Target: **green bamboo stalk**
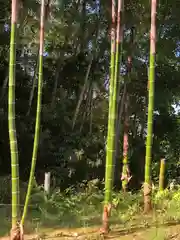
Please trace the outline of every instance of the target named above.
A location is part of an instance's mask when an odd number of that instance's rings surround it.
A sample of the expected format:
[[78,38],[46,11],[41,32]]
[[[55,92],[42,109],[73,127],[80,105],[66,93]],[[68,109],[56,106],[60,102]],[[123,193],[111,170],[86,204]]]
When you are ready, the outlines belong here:
[[[26,16],[24,20],[24,10],[23,12],[22,10],[23,14],[22,12],[22,17],[20,16],[21,17],[17,16],[21,19],[19,20],[23,19],[22,20],[22,24],[21,21],[20,21],[20,27],[17,29],[16,27],[16,50],[18,47],[19,43],[19,39],[21,35],[21,30],[23,29],[27,22],[27,18]],[[8,73],[8,69],[7,71],[7,75],[4,80],[1,92],[0,101],[0,103],[3,102],[6,92],[6,91],[8,84],[9,77]],[[17,25],[17,22],[16,23]]]
[[[100,230],[105,233],[109,231],[109,218],[111,210],[112,196],[112,191],[114,175],[114,169],[115,163],[114,159],[115,155],[115,138],[116,132],[117,110],[117,100],[118,80],[119,76],[118,75],[119,66],[117,66],[119,62],[119,53],[117,56],[116,51],[116,44],[119,45],[120,39],[120,15],[122,6],[122,2],[119,0],[118,3],[118,8],[117,15],[118,13],[117,22],[117,36],[115,36],[115,2],[116,1],[112,0],[112,16],[111,49],[111,55],[110,78],[110,85],[109,89],[110,93],[109,100],[109,104],[108,127],[107,141],[106,156],[106,160],[105,183],[105,197],[104,201],[103,220],[103,228]],[[115,38],[116,39],[116,43],[115,42]]]
[[41,0],[41,8],[40,27],[40,37],[39,56],[39,67],[38,86],[38,94],[37,103],[36,120],[35,131],[34,142],[32,158],[31,168],[29,180],[28,188],[26,196],[24,208],[22,217],[21,222],[22,225],[24,225],[25,218],[27,214],[28,206],[30,198],[32,188],[33,184],[35,168],[36,164],[37,156],[39,141],[40,126],[41,120],[41,114],[42,96],[43,76],[43,59],[44,39],[44,32],[45,12],[45,0]]
[[11,163],[11,167],[12,189],[12,230],[16,228],[18,223],[19,211],[19,172],[18,151],[18,147],[16,134],[15,115],[15,91],[16,81],[15,77],[16,65],[16,36],[17,26],[18,4],[18,0],[12,0],[11,19],[11,28],[10,47],[9,68],[9,78],[8,99],[8,119],[9,139],[10,143]]
[[155,65],[156,39],[156,16],[157,0],[152,0],[151,3],[151,23],[150,44],[150,53],[149,82],[149,91],[148,106],[148,110],[147,131],[147,137],[146,148],[145,169],[145,174],[144,193],[144,212],[149,212],[151,208],[151,168],[152,148],[152,135],[153,121],[154,101],[154,92],[155,72]]
[[109,90],[109,105],[108,124],[107,144],[106,155],[106,164],[105,183],[105,204],[109,204],[108,203],[111,198],[111,186],[110,188],[112,181],[111,171],[112,165],[112,161],[113,153],[110,157],[110,150],[108,148],[109,143],[111,139],[112,131],[112,107],[113,98],[114,84],[115,63],[116,50],[115,39],[116,38],[115,31],[115,2],[116,1],[112,0],[112,20],[111,39],[111,56],[110,71]]
[[163,157],[161,160],[160,167],[159,182],[159,191],[163,191],[164,189],[164,182],[165,168],[165,160]]
[[118,86],[117,84],[118,90],[118,95],[120,91],[121,77],[119,76],[121,64],[122,62],[123,40],[124,31],[123,20],[124,2],[124,0],[120,0],[122,1],[118,1],[118,7],[117,20],[116,37],[116,52],[115,63],[115,67],[114,78],[117,79],[118,79]]

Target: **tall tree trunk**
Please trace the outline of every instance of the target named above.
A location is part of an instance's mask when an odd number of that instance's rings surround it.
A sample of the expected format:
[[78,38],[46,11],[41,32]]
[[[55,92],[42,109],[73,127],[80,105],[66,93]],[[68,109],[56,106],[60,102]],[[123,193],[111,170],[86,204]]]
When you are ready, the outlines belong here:
[[151,0],[151,22],[150,43],[150,61],[149,82],[149,90],[148,107],[148,111],[147,132],[146,152],[145,165],[145,172],[144,193],[144,212],[147,213],[150,211],[151,207],[151,167],[152,149],[152,145],[153,121],[154,101],[154,92],[155,72],[155,65],[156,39],[156,16],[157,0]]
[[124,191],[124,193],[127,189],[127,185],[130,179],[131,178],[130,173],[128,162],[128,155],[129,141],[128,137],[129,138],[128,134],[129,128],[129,117],[128,112],[129,102],[129,98],[128,93],[126,93],[126,97],[124,109],[124,128],[123,145],[123,166],[121,179],[122,183],[122,187]]
[[36,163],[38,149],[39,141],[40,126],[41,120],[41,114],[42,96],[43,76],[43,59],[44,39],[44,32],[45,12],[45,0],[41,0],[41,8],[40,27],[40,38],[39,57],[39,67],[38,86],[38,92],[37,105],[36,120],[35,131],[34,142],[32,158],[31,168],[29,180],[27,193],[26,195],[25,204],[21,221],[22,226],[24,224],[25,218],[27,214],[28,206],[30,198],[32,188],[33,184],[34,175]]
[[[115,163],[114,159],[115,155],[115,136],[116,130],[117,112],[117,100],[119,97],[117,93],[118,91],[118,81],[119,77],[118,74],[119,66],[117,66],[119,62],[119,55],[116,55],[116,51],[115,38],[117,42],[117,46],[120,42],[120,15],[122,7],[122,1],[120,0],[118,1],[117,22],[117,31],[118,35],[116,37],[115,30],[115,2],[116,1],[112,0],[112,21],[111,44],[111,61],[110,72],[111,70],[110,79],[110,87],[109,104],[108,127],[107,141],[106,156],[106,161],[105,184],[105,197],[103,215],[103,226],[101,230],[102,233],[105,233],[109,231],[109,219],[111,211],[112,201],[112,190],[114,175],[114,167]],[[115,63],[116,61],[116,65],[115,67]]]
[[87,0],[83,0],[82,7],[82,11],[81,16],[82,14],[81,29],[81,33],[80,46],[81,52],[83,52],[85,47],[85,41],[86,37],[85,33],[86,35],[85,29],[86,31],[85,27],[86,29],[86,6]]
[[[123,166],[121,179],[122,183],[122,187],[124,191],[124,193],[127,189],[127,185],[130,179],[131,179],[129,166],[128,162],[128,158],[129,138],[128,134],[129,130],[129,110],[128,110],[130,103],[129,104],[130,99],[129,98],[128,90],[127,88],[126,94],[126,98],[124,106],[124,128],[123,147]],[[130,52],[127,61],[127,73],[128,81],[130,81],[130,76],[132,68],[132,55],[134,39],[134,29],[132,26],[131,30],[130,41]]]
[[18,5],[18,0],[12,0],[11,19],[11,29],[10,46],[9,69],[9,77],[8,100],[8,119],[9,139],[10,143],[11,163],[11,168],[12,190],[12,220],[11,239],[16,239],[18,240],[23,238],[23,233],[22,229],[19,224],[19,172],[18,149],[15,120],[15,91],[16,81],[15,77],[16,73],[16,35],[17,27]]
[[74,129],[75,124],[78,116],[78,114],[80,110],[81,103],[82,103],[85,92],[88,86],[88,81],[91,68],[93,59],[93,55],[92,55],[88,66],[85,78],[84,84],[82,89],[80,95],[75,111],[73,119],[72,129]]
[[119,183],[120,177],[120,159],[121,153],[120,142],[124,140],[122,138],[123,136],[121,134],[123,129],[122,118],[123,110],[126,96],[127,88],[127,84],[125,81],[124,83],[122,95],[120,99],[119,101],[118,99],[118,115],[117,119],[116,128],[115,151],[115,156],[116,166],[114,174],[115,174],[116,178],[117,179]]
[[94,101],[93,96],[94,91],[93,87],[93,83],[92,86],[90,90],[91,91],[90,100],[90,105],[89,108],[90,112],[89,121],[90,121],[89,125],[90,123],[89,127],[89,131],[90,135],[92,134],[92,130],[93,120],[93,99]]
[[84,124],[85,120],[88,115],[88,110],[89,110],[88,106],[89,106],[90,99],[91,95],[90,97],[91,93],[91,84],[89,83],[88,87],[86,88],[88,88],[86,92],[86,97],[87,95],[86,100],[86,101],[83,112],[82,120],[80,128],[79,132],[80,131],[81,134]]
[[[94,58],[95,60],[97,56],[96,51],[98,41],[99,29],[99,11],[96,16],[97,20],[97,26],[95,32],[95,44],[94,44],[90,59],[86,74],[83,88],[82,89],[80,95],[75,111],[73,119],[72,128],[73,129],[74,129],[74,125],[75,126],[79,111],[80,111],[80,107],[84,96],[84,94],[88,86],[88,80],[90,72]],[[83,8],[86,7],[86,0],[84,0],[83,3]]]

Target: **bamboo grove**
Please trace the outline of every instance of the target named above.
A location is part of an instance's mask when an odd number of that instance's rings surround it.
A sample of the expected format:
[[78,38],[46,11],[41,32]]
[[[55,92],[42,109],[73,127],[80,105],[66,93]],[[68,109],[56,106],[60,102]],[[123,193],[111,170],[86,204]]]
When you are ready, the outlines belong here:
[[[122,48],[120,53],[119,51],[120,47],[119,45],[122,44],[123,32],[122,15],[121,13],[125,4],[125,0],[119,0],[117,5],[116,1],[112,1],[112,20],[111,43],[111,55],[110,76],[109,107],[108,126],[106,162],[105,187],[105,199],[103,217],[103,228],[100,230],[104,233],[109,232],[109,217],[111,212],[112,204],[112,193],[113,179],[115,163],[115,154],[117,144],[115,144],[116,138],[116,131],[117,121],[120,121],[122,119],[118,119],[118,95],[117,91],[120,87],[121,79],[121,74],[118,74],[118,70],[121,69],[121,61],[119,64],[119,57],[122,53]],[[146,159],[145,166],[145,172],[144,195],[144,209],[145,213],[149,212],[151,208],[151,171],[152,139],[153,115],[154,97],[155,63],[155,58],[156,26],[156,0],[151,0],[151,18],[150,41],[150,52],[149,79],[148,81],[149,91],[148,114],[147,127]],[[124,129],[123,166],[122,175],[121,179],[123,183],[123,189],[126,190],[127,181],[131,178],[128,166],[128,162],[127,158],[128,152],[128,105],[128,90],[126,89],[124,104],[125,117],[124,122]],[[132,56],[130,55],[127,62],[126,71],[130,79],[131,66],[132,64]],[[133,39],[131,41],[131,46],[133,43]],[[115,38],[117,43],[115,46]],[[133,31],[132,34],[131,38],[133,38]]]
[[[129,141],[130,113],[130,99],[129,88],[133,83],[131,80],[131,75],[133,68],[134,42],[136,31],[135,26],[130,27],[129,35],[130,35],[128,55],[125,66],[122,62],[124,52],[123,45],[124,34],[126,27],[125,23],[126,15],[125,8],[126,4],[126,0],[112,0],[111,5],[111,45],[110,68],[108,76],[109,80],[109,100],[108,123],[106,155],[105,186],[105,193],[103,211],[101,232],[106,234],[109,230],[109,220],[113,206],[112,201],[112,195],[114,180],[114,174],[116,163],[117,149],[120,148],[119,141],[121,134],[123,141],[123,153],[121,177],[123,191],[127,191],[127,187],[128,183],[132,177],[130,172],[128,154],[130,146]],[[38,87],[37,100],[36,119],[31,167],[29,181],[22,218],[20,217],[19,202],[19,174],[18,151],[18,147],[16,135],[15,115],[15,92],[16,82],[15,80],[16,66],[17,22],[19,10],[19,5],[18,0],[12,0],[11,17],[11,34],[10,45],[9,68],[8,116],[9,130],[9,139],[11,155],[12,194],[12,222],[11,239],[23,239],[23,228],[27,214],[28,207],[32,190],[39,144],[41,119],[42,102],[43,70],[44,33],[46,20],[49,13],[49,9],[50,1],[41,0],[39,43],[39,48],[38,59],[35,68],[39,67],[38,72]],[[156,18],[157,4],[156,0],[151,0],[151,15],[150,38],[150,43],[148,85],[148,108],[147,131],[144,185],[144,210],[147,214],[151,209],[151,173],[153,122],[154,100],[155,70],[156,38]],[[93,94],[93,83],[87,82],[93,66],[93,61],[96,57],[97,40],[100,33],[99,24],[94,35],[94,43],[89,60],[87,70],[85,75],[84,84],[80,93],[79,98],[72,122],[72,129],[75,128],[76,122],[84,96],[89,96],[86,104],[90,109],[90,131],[92,134],[92,116]],[[159,189],[163,190],[163,179],[165,168],[165,160],[162,158],[161,165]],[[36,78],[36,71],[33,77],[33,86],[29,101],[29,108],[26,115],[29,117],[30,110],[34,93],[34,86]],[[100,21],[99,16],[97,11],[97,22]],[[58,68],[62,64],[58,59]],[[55,86],[55,93],[57,86],[57,81]],[[124,76],[121,72],[125,72]],[[83,119],[86,117],[84,113]],[[122,93],[120,99],[120,92]]]

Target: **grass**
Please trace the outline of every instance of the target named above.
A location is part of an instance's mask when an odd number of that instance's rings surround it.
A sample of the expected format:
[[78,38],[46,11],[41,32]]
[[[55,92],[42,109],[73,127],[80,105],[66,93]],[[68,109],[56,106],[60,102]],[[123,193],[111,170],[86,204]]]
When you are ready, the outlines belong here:
[[[83,239],[100,239],[100,237],[97,233],[97,229],[100,227],[101,223],[103,196],[104,196],[103,191],[99,190],[94,182],[89,182],[87,186],[83,186],[81,190],[77,193],[74,189],[67,189],[67,191],[63,193],[56,189],[48,196],[45,195],[41,187],[34,189],[31,200],[31,205],[27,219],[25,229],[26,234],[35,234],[43,236],[52,235],[56,236],[57,235],[60,240],[64,234],[74,239],[73,234],[81,235]],[[119,239],[119,235],[123,239],[156,239],[162,240],[168,239],[169,233],[172,237],[174,232],[178,232],[180,220],[180,187],[175,191],[170,191],[166,190],[162,192],[153,191],[153,201],[154,209],[150,216],[145,216],[142,214],[143,206],[143,195],[141,190],[136,194],[117,192],[113,192],[113,203],[114,207],[112,211],[111,222],[113,236],[109,239]],[[9,205],[0,207],[0,236],[3,236],[7,234],[10,228],[10,218],[11,210]],[[146,238],[142,238],[144,234]],[[83,238],[85,234],[86,238]],[[88,233],[90,238],[88,238]]]

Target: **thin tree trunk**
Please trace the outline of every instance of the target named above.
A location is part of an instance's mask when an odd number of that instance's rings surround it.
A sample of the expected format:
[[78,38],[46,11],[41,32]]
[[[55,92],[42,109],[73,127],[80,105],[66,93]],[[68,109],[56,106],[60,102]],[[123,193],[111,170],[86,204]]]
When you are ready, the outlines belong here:
[[88,66],[85,78],[84,85],[81,91],[77,106],[76,107],[76,108],[73,119],[72,129],[74,129],[75,124],[77,119],[78,113],[79,113],[81,104],[83,100],[84,94],[87,88],[88,84],[88,80],[92,64],[93,59],[93,55],[92,55]]
[[[122,187],[124,191],[124,193],[127,189],[127,185],[130,179],[131,179],[129,166],[128,162],[129,138],[128,134],[129,130],[129,111],[128,109],[130,104],[129,101],[130,101],[128,91],[128,89],[126,93],[126,98],[124,106],[124,128],[123,147],[123,166],[121,179],[122,183]],[[127,71],[128,81],[130,81],[130,76],[132,68],[132,55],[134,39],[134,31],[133,33],[134,28],[132,26],[131,30],[130,43],[130,51],[127,62]]]
[[115,152],[116,150],[115,154],[115,158],[117,158],[118,148],[120,135],[121,123],[123,111],[125,99],[127,89],[127,85],[125,82],[124,84],[122,96],[120,100],[118,106],[119,104],[118,113],[118,120],[116,126],[116,138],[115,143],[116,141],[115,145],[116,143]]
[[82,131],[85,120],[86,116],[87,118],[88,111],[88,107],[90,100],[90,91],[91,87],[89,85],[87,93],[87,97],[85,107],[83,114],[82,121],[80,128],[80,134]]
[[10,143],[11,163],[11,168],[12,190],[12,225],[11,234],[10,236],[11,240],[17,239],[18,240],[23,238],[23,232],[18,222],[19,220],[19,169],[18,152],[18,148],[16,132],[15,117],[15,91],[16,81],[15,77],[16,65],[16,37],[17,27],[18,5],[18,0],[12,0],[11,19],[11,29],[10,46],[9,69],[9,77],[8,100],[8,119],[9,139]]
[[52,110],[54,108],[56,99],[58,84],[60,70],[61,62],[59,59],[58,62],[55,76],[54,85],[53,92],[52,93],[51,108]]
[[[38,53],[37,55],[37,59],[34,66],[34,73],[32,79],[32,86],[29,99],[28,106],[28,110],[26,115],[29,116],[31,109],[33,99],[34,95],[34,92],[37,85],[37,78],[36,76],[38,68]],[[39,54],[39,50],[38,48],[38,52]]]
[[[121,75],[120,73],[118,84],[118,91],[119,95],[118,98],[118,116],[116,124],[116,131],[115,148],[115,159],[117,159],[118,148],[120,136],[121,122],[122,115],[123,111],[124,104],[126,91],[127,86],[126,83],[124,83],[123,94],[121,98],[120,97],[121,87],[120,89],[121,81]],[[120,35],[119,39],[120,40],[116,42],[116,49],[118,52],[118,54],[116,50],[116,62],[117,60],[119,65],[118,69],[118,73],[120,72],[121,68],[122,59],[123,53],[123,46],[124,28],[123,22],[124,6],[124,0],[122,0],[122,6],[120,12],[121,23],[120,21],[119,23],[119,27],[117,27],[117,35]]]
[[32,188],[33,184],[35,168],[36,164],[37,156],[39,141],[40,126],[41,120],[41,114],[42,96],[43,76],[43,59],[44,39],[44,32],[45,12],[45,0],[41,0],[41,8],[40,27],[40,38],[39,57],[39,68],[38,87],[38,94],[37,103],[36,122],[35,129],[34,142],[32,158],[31,168],[29,180],[27,193],[26,195],[25,204],[21,221],[22,226],[24,224],[25,218],[27,214],[28,206],[30,198]]
[[[77,119],[78,114],[80,109],[81,103],[83,99],[86,88],[87,90],[88,80],[89,76],[92,65],[94,58],[96,58],[96,49],[98,37],[99,32],[99,15],[97,15],[97,22],[98,24],[97,24],[95,40],[95,45],[93,50],[92,51],[92,52],[89,64],[87,70],[85,78],[84,85],[81,91],[78,103],[76,107],[76,108],[73,119],[72,128],[73,130]],[[86,4],[86,0],[82,3]]]
[[[91,135],[92,131],[92,99],[93,101],[92,97],[92,93],[93,89],[90,85],[88,92],[88,97],[86,102],[85,107],[83,114],[82,121],[80,128],[80,134],[82,131],[86,116],[87,117],[89,117],[90,124],[89,127],[89,132]],[[88,113],[89,110],[89,115]]]
[[121,178],[123,191],[126,192],[127,188],[127,185],[130,179],[131,178],[130,173],[128,162],[128,154],[129,142],[128,138],[129,124],[129,117],[128,112],[129,102],[129,98],[128,93],[126,93],[126,97],[124,109],[124,128],[123,145],[123,165],[122,174]]
[[81,24],[82,22],[81,27],[81,33],[80,48],[83,53],[85,46],[85,41],[86,43],[85,38],[86,38],[85,34],[86,20],[86,4],[87,0],[83,0],[82,7],[82,19]]
[[[83,114],[82,119],[81,125],[79,131],[81,133],[84,125],[85,119],[87,115],[86,109]],[[87,106],[87,102],[85,106],[86,108]]]
[[137,133],[136,122],[137,124],[137,116],[138,115],[134,114],[132,128],[132,134],[134,139],[136,139]]
[[92,130],[93,118],[93,93],[94,89],[93,91],[93,85],[90,90],[91,91],[90,100],[90,117],[89,121],[90,119],[90,125],[89,130],[90,136],[92,134]]
[[151,3],[151,23],[150,44],[150,61],[149,82],[149,90],[148,111],[147,132],[146,152],[145,167],[145,173],[144,194],[144,212],[147,213],[151,210],[151,181],[151,167],[152,149],[152,145],[153,121],[154,101],[154,92],[155,72],[155,65],[156,39],[156,16],[157,0],[152,0]]

